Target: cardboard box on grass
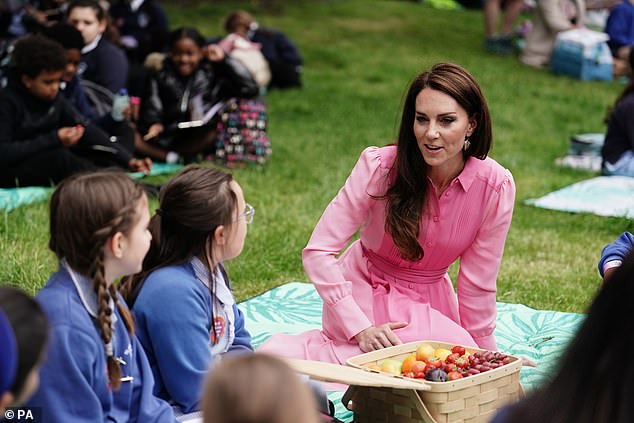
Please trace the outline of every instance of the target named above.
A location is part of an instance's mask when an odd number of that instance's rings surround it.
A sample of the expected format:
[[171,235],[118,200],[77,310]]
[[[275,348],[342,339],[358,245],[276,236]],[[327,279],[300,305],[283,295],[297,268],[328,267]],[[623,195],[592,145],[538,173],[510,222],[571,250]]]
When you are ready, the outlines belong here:
[[[437,341],[416,341],[363,354],[347,359],[347,366],[313,361],[291,359],[287,361],[299,372],[318,380],[341,383],[350,385],[342,399],[343,404],[354,412],[354,423],[488,423],[499,408],[518,399],[522,393],[519,381],[521,364],[521,358],[507,354],[512,359],[510,363],[483,373],[448,382],[433,382],[394,375],[366,368],[389,358],[402,360],[408,355],[416,351],[419,344],[427,343],[436,348],[450,349],[456,345]],[[485,351],[477,348],[465,347],[468,352]]]

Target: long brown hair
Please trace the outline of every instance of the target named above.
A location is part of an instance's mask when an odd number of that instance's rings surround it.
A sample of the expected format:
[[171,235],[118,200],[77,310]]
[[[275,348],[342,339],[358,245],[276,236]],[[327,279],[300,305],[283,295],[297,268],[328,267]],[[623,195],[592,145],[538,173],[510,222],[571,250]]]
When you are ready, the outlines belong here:
[[429,70],[419,75],[411,82],[405,98],[397,143],[397,155],[387,179],[394,181],[388,189],[384,197],[386,201],[386,216],[385,229],[391,236],[402,257],[413,262],[420,259],[425,255],[418,239],[423,208],[428,194],[428,184],[427,179],[428,167],[421,155],[413,129],[416,110],[415,105],[418,94],[425,88],[429,88],[440,91],[450,96],[466,111],[469,119],[475,119],[476,127],[470,138],[471,146],[463,153],[465,158],[472,156],[481,159],[485,159],[492,145],[491,123],[487,104],[477,82],[466,69],[452,63],[438,63]]
[[230,226],[237,208],[237,198],[230,186],[232,175],[217,169],[198,166],[192,166],[183,170],[162,187],[159,196],[159,208],[149,224],[152,238],[150,249],[144,260],[142,272],[130,277],[123,283],[121,291],[129,305],[133,306],[147,276],[158,268],[183,263],[195,256],[206,257],[209,264],[213,240],[213,233],[219,225]]
[[[606,114],[604,118],[604,123],[608,124],[617,105],[626,97],[630,94],[634,92],[634,79],[630,78],[630,81],[626,87],[624,88],[615,101],[614,104],[607,108]],[[629,52],[628,61],[630,72],[634,72],[634,48]]]
[[511,409],[507,414],[506,422],[521,423],[543,422],[556,423],[592,423],[596,422],[627,423],[634,421],[634,362],[629,359],[630,352],[634,350],[634,315],[631,311],[631,299],[634,295],[634,252],[630,252],[621,265],[602,287],[587,310],[585,319],[550,373],[550,381]]
[[51,197],[50,206],[50,233],[49,248],[61,259],[65,259],[70,268],[91,279],[98,302],[98,324],[101,337],[104,343],[107,357],[109,381],[114,390],[120,387],[121,370],[112,352],[112,311],[109,305],[109,298],[113,299],[130,334],[133,334],[134,323],[131,315],[126,306],[119,301],[116,289],[112,283],[109,288],[105,279],[105,253],[104,248],[109,238],[119,232],[127,234],[141,217],[136,213],[139,203],[145,195],[143,188],[121,171],[101,171],[101,172],[73,175],[60,183]]
[[207,380],[201,402],[205,423],[319,423],[317,406],[309,388],[287,364],[278,358],[259,353],[244,355],[239,355],[225,358],[211,372]]

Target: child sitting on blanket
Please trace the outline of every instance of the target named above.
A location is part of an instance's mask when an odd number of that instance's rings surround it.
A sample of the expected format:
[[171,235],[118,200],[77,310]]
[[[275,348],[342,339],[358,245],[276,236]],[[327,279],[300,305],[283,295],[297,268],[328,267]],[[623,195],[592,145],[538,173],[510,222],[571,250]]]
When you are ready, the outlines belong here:
[[605,283],[611,276],[622,263],[625,258],[630,252],[634,251],[634,235],[629,232],[624,232],[612,243],[605,246],[602,252],[598,267],[599,272],[603,278]]
[[113,284],[118,278],[141,271],[143,259],[150,246],[148,199],[142,187],[122,172],[106,171],[88,174],[77,174],[63,181],[54,192],[50,201],[50,234],[49,247],[60,260],[59,272],[54,273],[36,297],[49,319],[51,330],[51,337],[46,359],[40,371],[41,385],[28,405],[41,408],[46,422],[136,422],[175,423],[174,412],[169,404],[153,395],[154,381],[146,355],[133,333],[133,318]]
[[321,421],[317,414],[315,401],[308,388],[291,368],[279,358],[263,354],[253,354],[227,358],[218,365],[207,380],[202,399],[204,423],[317,423]]
[[195,28],[182,27],[170,33],[169,42],[170,53],[148,77],[142,97],[139,124],[139,128],[143,137],[138,137],[136,143],[136,151],[159,161],[178,162],[181,156],[188,161],[194,160],[198,154],[214,153],[217,121],[217,117],[214,113],[222,102],[234,97],[247,98],[256,96],[259,92],[258,86],[244,66],[238,61],[225,53],[216,45],[206,45],[206,41]]
[[[602,149],[602,170],[604,175],[620,175],[634,177],[634,121],[631,117],[634,112],[634,79],[632,79],[619,95],[613,107],[609,112],[607,118],[608,125],[604,143]],[[630,67],[634,68],[634,49],[629,55],[629,59]]]
[[216,169],[196,166],[184,169],[161,188],[158,207],[150,225],[153,236],[153,242],[141,272],[125,282],[123,292],[136,319],[138,336],[149,358],[156,381],[155,393],[176,405],[186,414],[198,409],[203,380],[210,366],[226,353],[252,352],[251,337],[245,326],[243,314],[237,306],[223,263],[236,257],[241,253],[247,232],[247,225],[253,221],[254,209],[245,200],[241,187],[229,174]]
[[[20,290],[9,286],[0,287],[0,362],[0,414],[6,406],[16,407],[22,405],[33,394],[39,383],[38,371],[44,357],[48,338],[48,322],[42,309],[32,297]],[[2,374],[8,356],[12,351],[15,356],[15,367],[9,381]]]
[[60,44],[41,36],[29,35],[16,42],[9,67],[9,82],[0,94],[0,187],[33,186],[50,186],[77,172],[95,170],[101,167],[119,166],[132,171],[147,171],[147,164],[131,156],[132,152],[119,142],[113,142],[107,134],[80,114],[59,91],[60,83],[67,62],[64,50]]

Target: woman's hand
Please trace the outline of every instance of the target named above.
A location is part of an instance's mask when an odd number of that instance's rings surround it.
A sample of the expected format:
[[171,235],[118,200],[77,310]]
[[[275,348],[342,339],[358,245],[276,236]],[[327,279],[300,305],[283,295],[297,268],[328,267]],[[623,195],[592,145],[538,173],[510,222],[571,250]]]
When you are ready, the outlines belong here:
[[368,352],[381,349],[383,348],[402,344],[401,340],[398,337],[393,331],[395,329],[399,329],[407,326],[408,322],[391,322],[378,326],[372,326],[365,329],[360,332],[355,336],[360,348],[364,352]]

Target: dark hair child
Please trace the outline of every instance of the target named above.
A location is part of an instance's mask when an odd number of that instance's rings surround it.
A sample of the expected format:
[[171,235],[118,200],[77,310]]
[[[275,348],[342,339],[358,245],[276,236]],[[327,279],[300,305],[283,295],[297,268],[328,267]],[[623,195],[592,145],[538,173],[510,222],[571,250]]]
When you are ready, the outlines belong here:
[[175,176],[161,189],[157,213],[152,219],[153,242],[143,267],[143,272],[126,281],[123,288],[136,320],[139,339],[148,355],[157,382],[156,391],[159,396],[180,407],[183,412],[188,413],[198,409],[203,382],[210,365],[227,353],[252,351],[250,334],[246,329],[243,315],[236,304],[223,263],[238,256],[242,252],[248,224],[253,219],[254,209],[246,203],[240,186],[229,174],[213,168],[190,167]]
[[[11,325],[18,354],[17,368],[13,382],[9,390],[10,396],[9,405],[18,406],[24,403],[33,393],[39,384],[38,372],[40,364],[43,360],[48,338],[48,322],[41,307],[34,299],[19,289],[6,286],[0,288],[0,311],[3,311]],[[3,350],[5,345],[0,345]]]
[[205,45],[205,40],[195,28],[182,27],[172,32],[169,39],[170,52],[159,68],[150,74],[142,98],[140,117],[140,127],[143,139],[137,139],[136,150],[160,161],[178,161],[180,154],[193,159],[200,153],[209,153],[214,151],[214,141],[216,120],[213,116],[205,117],[215,106],[232,97],[250,98],[258,94],[259,88],[247,69],[238,61],[225,54],[217,45]]

